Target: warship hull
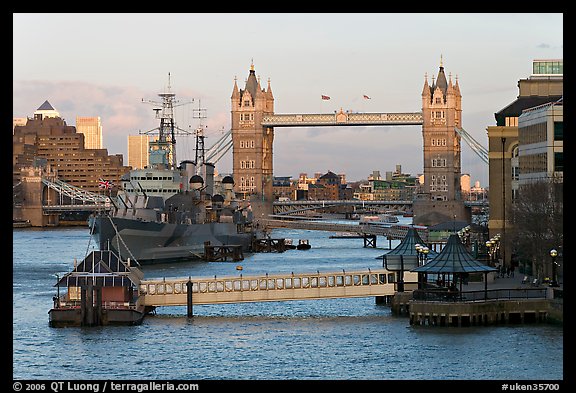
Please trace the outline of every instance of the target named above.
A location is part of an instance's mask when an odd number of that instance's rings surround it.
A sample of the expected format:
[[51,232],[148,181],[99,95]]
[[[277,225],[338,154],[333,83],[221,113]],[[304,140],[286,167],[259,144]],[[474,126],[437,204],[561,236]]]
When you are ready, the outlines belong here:
[[241,231],[244,227],[233,223],[221,222],[214,222],[198,224],[182,224],[146,221],[128,218],[115,217],[102,214],[90,218],[89,223],[93,236],[101,250],[111,250],[118,254],[124,259],[134,259],[141,265],[168,263],[179,261],[200,260],[204,259],[204,248],[207,241],[211,245],[241,245],[243,251],[250,252],[254,235],[253,231],[245,232]]

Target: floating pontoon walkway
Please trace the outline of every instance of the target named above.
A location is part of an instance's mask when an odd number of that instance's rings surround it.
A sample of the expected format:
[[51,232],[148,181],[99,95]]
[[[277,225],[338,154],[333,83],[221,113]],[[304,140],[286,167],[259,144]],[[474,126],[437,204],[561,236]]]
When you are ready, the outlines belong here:
[[[303,273],[295,274],[291,273],[270,275],[191,278],[167,278],[152,280],[141,280],[139,288],[145,306],[153,307],[164,306],[188,306],[190,311],[192,305],[272,301],[282,301],[333,298],[394,296],[396,290],[395,273],[384,269],[348,272],[344,271],[325,273]],[[416,283],[416,273],[405,272],[405,280]]]

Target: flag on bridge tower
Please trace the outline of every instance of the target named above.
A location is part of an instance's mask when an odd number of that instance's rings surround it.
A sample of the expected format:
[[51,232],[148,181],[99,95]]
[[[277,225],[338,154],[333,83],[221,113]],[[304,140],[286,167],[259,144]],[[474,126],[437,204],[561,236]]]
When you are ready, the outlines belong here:
[[330,97],[326,95],[323,95],[321,96],[322,100],[330,100]]
[[367,95],[363,95],[363,98],[366,99],[372,99]]

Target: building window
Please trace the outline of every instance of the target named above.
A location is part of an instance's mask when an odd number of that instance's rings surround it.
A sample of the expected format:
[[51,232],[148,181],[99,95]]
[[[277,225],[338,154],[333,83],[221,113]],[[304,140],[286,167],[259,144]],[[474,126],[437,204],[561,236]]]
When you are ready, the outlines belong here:
[[557,172],[563,172],[563,152],[558,152],[554,153],[554,171]]
[[563,141],[563,122],[554,122],[554,140],[557,141]]
[[244,106],[249,107],[250,105],[250,100],[244,100]]
[[440,158],[435,158],[437,159],[432,159],[432,167],[446,167],[446,159]]
[[441,104],[442,103],[442,99],[439,97],[438,96],[435,100],[436,105],[437,104]]
[[518,117],[506,117],[505,120],[505,125],[508,127],[518,127]]

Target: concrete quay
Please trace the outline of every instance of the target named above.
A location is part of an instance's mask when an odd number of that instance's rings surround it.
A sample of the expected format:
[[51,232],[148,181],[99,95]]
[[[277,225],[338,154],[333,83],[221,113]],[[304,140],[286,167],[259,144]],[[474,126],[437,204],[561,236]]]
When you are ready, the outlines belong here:
[[515,277],[497,278],[489,281],[485,291],[491,295],[484,299],[482,294],[485,290],[484,282],[470,282],[462,286],[462,292],[452,298],[431,300],[427,299],[417,300],[413,298],[413,292],[396,293],[391,302],[392,311],[396,314],[409,316],[411,325],[442,326],[453,326],[458,327],[503,324],[541,323],[563,323],[563,310],[562,287],[552,288],[544,285],[532,286],[529,280],[524,281],[524,276],[516,273]]

